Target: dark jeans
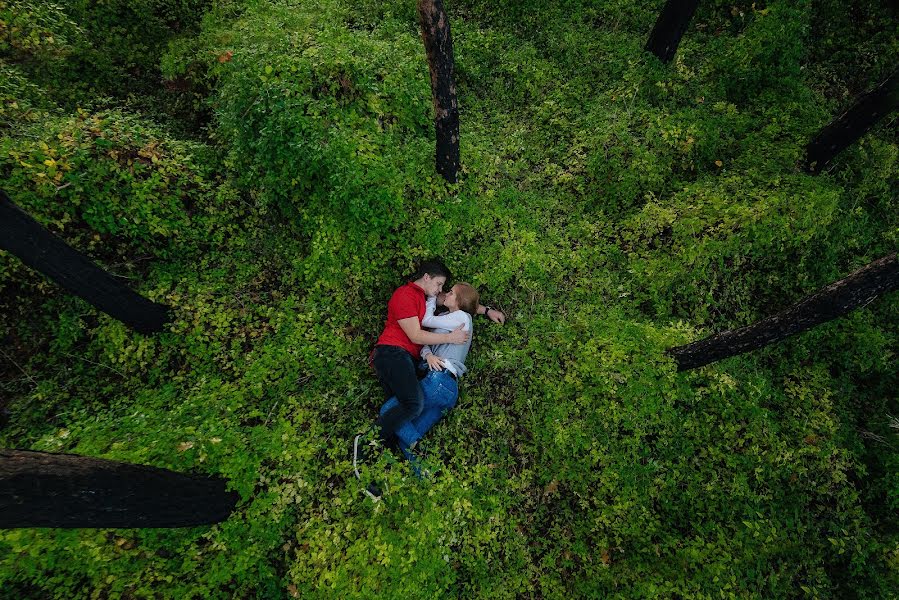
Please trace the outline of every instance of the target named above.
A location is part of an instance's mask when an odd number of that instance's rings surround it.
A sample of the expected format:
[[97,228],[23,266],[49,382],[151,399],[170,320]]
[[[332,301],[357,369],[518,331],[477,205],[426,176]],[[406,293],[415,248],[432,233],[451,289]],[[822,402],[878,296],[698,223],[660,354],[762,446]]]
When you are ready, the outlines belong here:
[[422,411],[424,402],[423,393],[417,375],[412,355],[404,349],[396,346],[379,345],[375,347],[372,364],[387,397],[396,396],[397,404],[381,414],[376,423],[380,428],[382,440],[393,443],[397,431],[403,424],[419,416]]

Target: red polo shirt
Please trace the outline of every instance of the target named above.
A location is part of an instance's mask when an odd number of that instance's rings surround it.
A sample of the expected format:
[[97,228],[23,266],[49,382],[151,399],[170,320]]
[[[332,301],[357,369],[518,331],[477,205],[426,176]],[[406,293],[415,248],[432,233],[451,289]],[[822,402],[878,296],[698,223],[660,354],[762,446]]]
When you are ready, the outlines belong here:
[[413,343],[399,325],[398,320],[417,316],[420,324],[425,315],[426,297],[424,290],[413,282],[409,282],[395,291],[388,303],[387,319],[384,328],[375,345],[385,345],[398,346],[405,349],[417,358],[423,346]]

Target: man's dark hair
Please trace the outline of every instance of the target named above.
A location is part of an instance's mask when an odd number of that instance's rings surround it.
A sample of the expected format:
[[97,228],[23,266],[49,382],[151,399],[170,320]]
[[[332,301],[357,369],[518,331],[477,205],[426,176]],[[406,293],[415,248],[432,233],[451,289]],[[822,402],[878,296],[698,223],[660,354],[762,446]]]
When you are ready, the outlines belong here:
[[420,263],[415,272],[409,279],[411,282],[417,280],[427,274],[433,277],[440,276],[444,276],[447,280],[451,280],[451,272],[441,260],[435,258],[424,261]]

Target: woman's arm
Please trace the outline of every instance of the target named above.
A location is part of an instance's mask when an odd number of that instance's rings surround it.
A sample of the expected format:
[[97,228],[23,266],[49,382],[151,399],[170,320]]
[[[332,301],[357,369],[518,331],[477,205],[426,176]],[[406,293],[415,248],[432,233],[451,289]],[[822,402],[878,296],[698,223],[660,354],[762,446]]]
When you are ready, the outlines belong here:
[[468,327],[469,321],[461,310],[457,310],[440,316],[434,316],[433,311],[429,314],[426,308],[426,315],[422,320],[422,326],[430,328],[437,328],[441,329],[452,330],[461,325]]
[[429,345],[424,345],[420,353],[421,358],[426,361],[430,370],[442,371],[444,368],[444,360],[433,352]]
[[428,354],[426,360],[430,370],[442,371],[445,367],[444,364],[444,360],[435,354]]
[[435,295],[434,297],[426,297],[426,307],[425,314],[422,320],[422,324],[424,327],[424,321],[434,316],[436,310],[437,298]]
[[492,321],[496,323],[504,324],[505,320],[505,314],[499,310],[485,305],[479,304],[475,312],[479,315],[485,315]]

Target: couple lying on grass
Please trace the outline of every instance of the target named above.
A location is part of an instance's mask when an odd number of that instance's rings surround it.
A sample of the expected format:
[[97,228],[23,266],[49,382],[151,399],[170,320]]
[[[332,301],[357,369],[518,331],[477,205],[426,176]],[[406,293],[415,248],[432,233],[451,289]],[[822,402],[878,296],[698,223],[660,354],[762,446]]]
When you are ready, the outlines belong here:
[[[416,476],[422,476],[420,462],[411,452],[418,441],[443,415],[454,407],[458,396],[458,378],[466,373],[465,360],[471,345],[473,330],[472,316],[483,314],[495,322],[504,323],[505,317],[502,312],[480,304],[478,292],[468,283],[457,283],[445,294],[442,290],[451,276],[448,268],[439,260],[430,260],[421,264],[409,281],[394,292],[389,302],[385,326],[370,357],[370,364],[374,369],[388,399],[381,408],[379,418],[367,433],[355,436],[353,444],[353,464],[356,477],[361,479],[358,467],[369,460],[371,447],[376,446],[375,433],[384,447],[400,451],[411,462]],[[381,490],[377,484],[370,484],[364,492],[375,501],[381,497]],[[436,314],[439,305],[446,310],[441,314]]]

